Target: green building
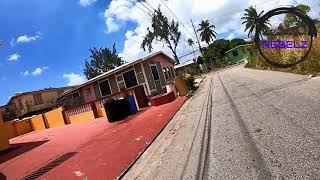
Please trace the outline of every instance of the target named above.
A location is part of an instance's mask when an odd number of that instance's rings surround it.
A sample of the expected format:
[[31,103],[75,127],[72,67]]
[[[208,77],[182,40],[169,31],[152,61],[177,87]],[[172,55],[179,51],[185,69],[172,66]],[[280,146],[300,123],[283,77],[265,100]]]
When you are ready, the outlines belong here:
[[248,57],[251,55],[250,48],[253,45],[251,44],[247,44],[245,45],[240,45],[227,51],[226,50],[226,55],[229,61],[229,64],[233,64],[244,63],[248,62]]

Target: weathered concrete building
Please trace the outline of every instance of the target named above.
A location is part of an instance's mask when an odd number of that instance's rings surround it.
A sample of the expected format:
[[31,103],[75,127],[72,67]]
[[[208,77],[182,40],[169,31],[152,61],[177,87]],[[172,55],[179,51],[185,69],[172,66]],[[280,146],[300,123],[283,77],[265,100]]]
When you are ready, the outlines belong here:
[[57,103],[57,98],[64,92],[73,88],[75,87],[63,87],[61,88],[50,88],[42,90],[29,92],[20,93],[16,93],[13,97],[10,98],[9,102],[5,105],[0,107],[0,116],[1,114],[3,120],[5,121],[12,120],[16,118],[19,118],[33,115],[51,110]]

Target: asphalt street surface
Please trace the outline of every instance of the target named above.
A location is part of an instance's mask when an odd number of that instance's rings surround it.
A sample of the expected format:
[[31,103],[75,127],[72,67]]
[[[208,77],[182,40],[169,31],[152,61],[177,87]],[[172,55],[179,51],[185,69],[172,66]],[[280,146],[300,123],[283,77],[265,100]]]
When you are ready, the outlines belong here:
[[320,179],[320,79],[310,79],[305,76],[279,72],[248,69],[241,66],[231,68],[212,73],[208,75],[192,98],[188,100],[164,130],[127,173],[123,179],[241,179]]

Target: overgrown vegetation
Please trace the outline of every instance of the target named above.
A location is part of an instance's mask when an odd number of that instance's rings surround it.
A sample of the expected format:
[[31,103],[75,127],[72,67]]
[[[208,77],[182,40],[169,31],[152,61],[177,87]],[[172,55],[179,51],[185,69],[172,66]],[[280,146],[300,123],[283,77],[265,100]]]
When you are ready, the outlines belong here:
[[238,39],[233,39],[230,41],[231,40],[220,39],[216,40],[212,43],[206,48],[204,50],[203,54],[203,58],[206,64],[208,65],[209,69],[219,68],[227,66],[229,63],[229,62],[226,56],[226,51],[230,50],[231,49],[240,45],[243,45],[247,43],[245,40],[237,38]]
[[[275,70],[279,71],[296,73],[301,74],[316,74],[320,73],[320,39],[318,38],[314,38],[313,41],[313,45],[309,54],[306,60],[302,62],[295,66],[288,68],[277,68],[267,63],[260,55],[256,49],[254,55],[250,57],[249,61],[246,66],[246,67],[259,69],[264,69]],[[281,53],[277,53],[269,54],[270,59],[273,59],[273,61],[283,63],[293,63],[291,62],[296,60],[294,60],[296,53],[291,51],[285,51]],[[302,38],[303,37],[296,37],[292,40],[298,40]],[[320,28],[318,25],[318,34],[320,33],[319,28]],[[281,59],[281,62],[278,60]]]
[[194,75],[189,74],[185,74],[184,73],[183,78],[185,81],[189,89],[189,90],[193,90],[195,88],[194,83],[195,85],[195,80]]
[[[320,38],[313,38],[313,45],[309,54],[306,60],[302,62],[295,66],[288,68],[278,68],[271,65],[267,63],[264,59],[259,53],[256,48],[253,48],[254,53],[250,58],[248,63],[245,67],[260,69],[265,69],[296,73],[301,74],[316,74],[320,73]],[[287,13],[283,22],[279,24],[277,28],[273,29],[269,28],[269,31],[273,33],[273,35],[266,38],[270,39],[291,40],[299,42],[302,40],[307,40],[309,43],[311,39],[306,36],[306,30],[301,35],[298,28],[306,29],[301,20],[295,16]],[[268,49],[263,49],[264,54],[266,54],[269,59],[277,63],[286,64],[291,64],[295,62],[302,57],[302,54],[305,53],[306,49],[287,48],[287,49],[272,49],[266,48]],[[311,10],[309,6],[301,4],[295,7],[299,9],[305,14]],[[318,31],[318,35],[320,32],[320,23],[316,24]],[[282,34],[282,32],[292,33],[290,35]],[[248,16],[248,9],[245,13],[245,17]],[[251,23],[250,26],[255,27],[255,25]],[[292,29],[285,29],[289,27]],[[250,34],[251,28],[249,32]]]

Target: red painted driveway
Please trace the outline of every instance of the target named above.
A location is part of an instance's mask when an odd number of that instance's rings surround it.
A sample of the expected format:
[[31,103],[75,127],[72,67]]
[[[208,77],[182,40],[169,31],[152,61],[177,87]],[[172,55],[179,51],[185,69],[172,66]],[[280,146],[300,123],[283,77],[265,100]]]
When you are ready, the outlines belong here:
[[[34,132],[14,138],[10,140],[11,144],[17,148],[9,151],[0,153],[0,179],[5,177],[8,179],[20,179],[31,174],[40,169],[38,173],[34,173],[35,177],[42,173],[39,179],[83,179],[75,174],[89,177],[87,179],[116,179],[121,173],[125,171],[128,167],[156,136],[182,105],[186,99],[185,97],[180,97],[173,102],[160,106],[150,108],[119,122],[110,124],[105,118],[100,118],[90,122],[79,124],[66,126],[50,129],[40,132]],[[67,154],[64,158],[54,161],[63,154]],[[41,168],[49,164],[45,169]]]

